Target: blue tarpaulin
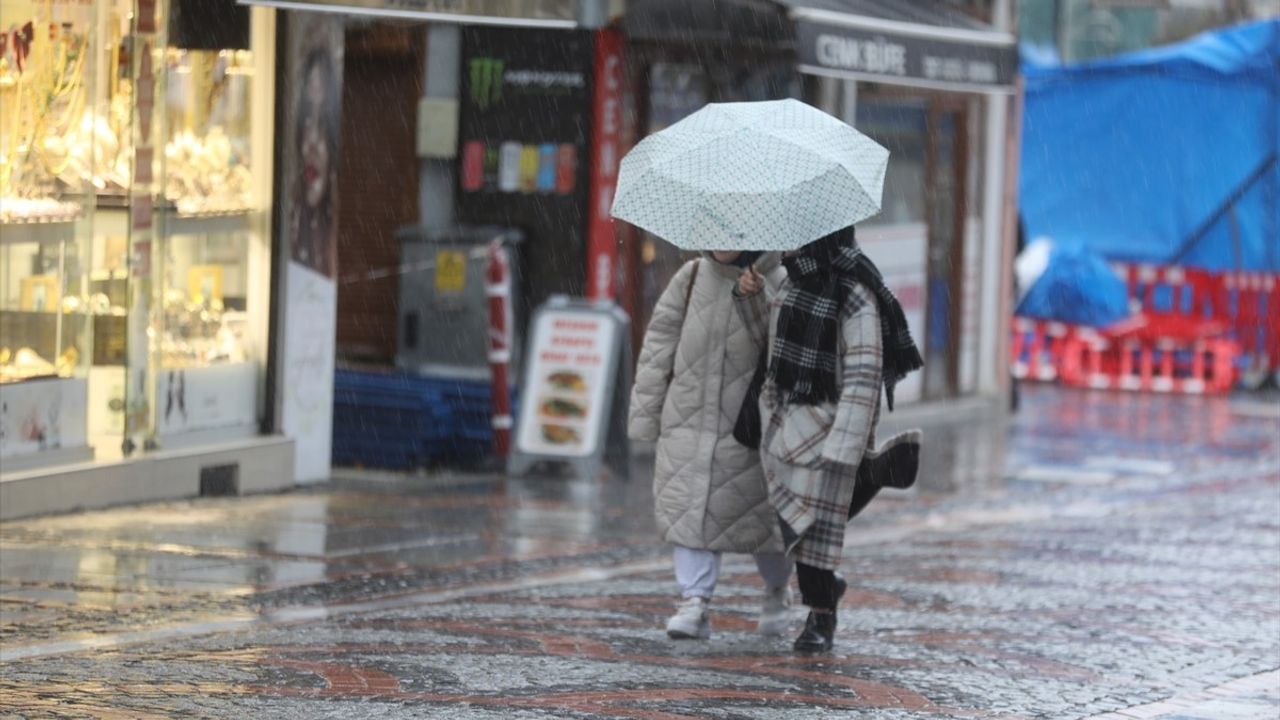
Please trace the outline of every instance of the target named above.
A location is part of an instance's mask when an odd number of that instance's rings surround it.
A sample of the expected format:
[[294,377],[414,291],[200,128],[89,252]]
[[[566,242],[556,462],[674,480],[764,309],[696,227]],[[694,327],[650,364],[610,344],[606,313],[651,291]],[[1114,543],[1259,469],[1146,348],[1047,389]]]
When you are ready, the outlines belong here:
[[1064,243],[1054,242],[1047,266],[1019,303],[1016,314],[1020,316],[1097,327],[1104,327],[1125,319],[1129,314],[1127,287],[1101,256],[1080,243]]
[[1186,42],[1086,64],[1054,67],[1023,63],[1026,86],[1021,175],[1021,208],[1029,237],[1046,236],[1062,242],[1080,242],[1110,259],[1224,269],[1280,270],[1280,50],[1280,18],[1202,34]]

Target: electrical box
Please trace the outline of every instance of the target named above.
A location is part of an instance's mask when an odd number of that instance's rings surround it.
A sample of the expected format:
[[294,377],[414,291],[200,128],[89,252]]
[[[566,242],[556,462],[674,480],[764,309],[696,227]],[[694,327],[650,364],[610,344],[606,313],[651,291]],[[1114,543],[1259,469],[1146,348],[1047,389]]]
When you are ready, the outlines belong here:
[[429,376],[479,380],[490,378],[488,334],[490,325],[488,297],[486,293],[489,244],[496,239],[507,249],[511,288],[509,322],[512,328],[511,367],[513,382],[519,369],[527,313],[523,305],[521,247],[523,237],[519,230],[510,228],[459,226],[441,230],[429,230],[418,227],[403,228],[397,234],[402,250],[396,365],[402,369]]

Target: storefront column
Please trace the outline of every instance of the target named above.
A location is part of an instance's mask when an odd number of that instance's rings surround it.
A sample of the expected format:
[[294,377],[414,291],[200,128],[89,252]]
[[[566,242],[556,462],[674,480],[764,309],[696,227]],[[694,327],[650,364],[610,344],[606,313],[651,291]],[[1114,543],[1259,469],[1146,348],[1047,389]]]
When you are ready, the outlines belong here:
[[[278,30],[276,11],[266,8],[252,8],[252,45],[260,53],[270,53],[270,59],[262,65],[270,71],[256,74],[252,86],[252,128],[272,128],[270,132],[253,132],[251,155],[255,163],[252,185],[254,198],[274,198],[274,169],[276,75],[276,41]],[[251,236],[247,257],[247,287],[255,289],[247,305],[249,326],[247,334],[264,369],[257,373],[255,416],[263,420],[261,432],[271,434],[274,408],[268,409],[269,400],[267,362],[272,339],[270,325],[272,297],[271,292],[273,265],[272,253],[273,235],[269,228],[270,212],[264,208],[264,217],[258,221],[268,225]]]
[[576,20],[579,26],[585,29],[598,29],[606,26],[609,18],[609,0],[577,0],[576,13]]
[[842,81],[841,113],[840,118],[847,123],[856,127],[857,109],[857,81],[852,79],[846,79]]
[[[458,101],[461,52],[461,26],[453,23],[432,23],[427,26],[426,58],[424,98]],[[455,219],[454,179],[455,158],[430,157],[421,160],[420,179],[420,222],[426,227],[442,227],[452,224]]]
[[[1009,124],[1009,94],[995,93],[987,96],[984,152],[985,182],[983,193],[983,259],[979,322],[981,335],[979,368],[988,369],[978,377],[979,391],[1007,398],[1010,388],[1008,340],[1012,305],[1012,223],[1016,226],[1017,210],[1016,188],[1010,194],[1008,182],[1012,176],[1016,176],[1017,139],[1008,137],[1009,130],[1018,131]],[[997,30],[1011,32],[1014,27],[1014,13],[1012,0],[996,0],[992,12],[992,24]]]
[[982,199],[982,259],[979,324],[979,368],[986,369],[978,377],[978,392],[985,394],[1001,394],[1007,391],[1008,357],[1000,352],[1005,346],[1002,336],[1008,334],[1008,324],[1000,312],[1007,306],[1002,300],[1011,290],[1010,272],[1004,262],[1004,209],[1003,204],[1005,169],[1004,155],[1008,97],[1003,94],[990,94],[986,100],[986,121],[983,164],[985,177]]
[[840,92],[842,81],[836,78],[825,76],[816,76],[816,94],[815,101],[818,108],[829,114],[838,118],[841,117]]

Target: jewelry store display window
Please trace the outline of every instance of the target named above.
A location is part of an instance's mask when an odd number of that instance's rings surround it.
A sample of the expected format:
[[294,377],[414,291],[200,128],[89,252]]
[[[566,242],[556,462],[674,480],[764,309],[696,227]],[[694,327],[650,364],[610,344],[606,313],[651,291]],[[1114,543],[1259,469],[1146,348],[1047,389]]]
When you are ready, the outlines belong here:
[[[275,11],[202,0],[138,0],[0,0],[0,459],[6,473],[22,467],[82,459],[114,459],[144,448],[175,447],[257,434],[263,372],[270,278],[268,217],[270,205]],[[155,23],[139,23],[139,12],[152,12]]]
[[269,82],[272,76],[271,29],[261,26],[270,11],[231,5],[216,11],[209,2],[172,0],[165,65],[163,179],[155,257],[157,304],[153,309],[154,435],[163,447],[193,436],[256,435],[265,347],[268,290],[271,127]]
[[87,124],[101,65],[93,50],[97,24],[94,6],[75,3],[0,0],[0,463],[9,471],[44,462],[89,458],[87,431],[87,381],[91,350],[91,327],[95,312],[90,303],[88,268],[94,208],[92,181],[94,174],[93,125]]

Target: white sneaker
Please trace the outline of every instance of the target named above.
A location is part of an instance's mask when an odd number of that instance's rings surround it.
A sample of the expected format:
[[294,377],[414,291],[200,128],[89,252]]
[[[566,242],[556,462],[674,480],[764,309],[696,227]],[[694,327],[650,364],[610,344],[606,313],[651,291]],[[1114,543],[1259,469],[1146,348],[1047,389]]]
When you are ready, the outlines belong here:
[[786,634],[789,622],[789,613],[791,606],[791,591],[789,586],[783,586],[772,590],[767,590],[764,595],[757,625],[757,632],[763,635],[776,636]]
[[675,614],[668,619],[666,626],[668,636],[673,639],[707,639],[711,636],[708,609],[708,600],[698,597],[685,599]]

